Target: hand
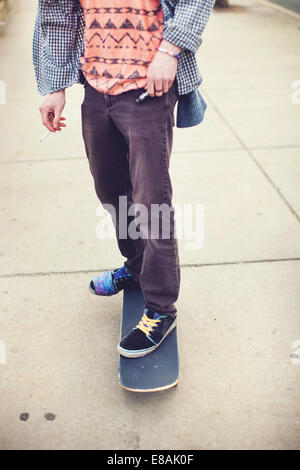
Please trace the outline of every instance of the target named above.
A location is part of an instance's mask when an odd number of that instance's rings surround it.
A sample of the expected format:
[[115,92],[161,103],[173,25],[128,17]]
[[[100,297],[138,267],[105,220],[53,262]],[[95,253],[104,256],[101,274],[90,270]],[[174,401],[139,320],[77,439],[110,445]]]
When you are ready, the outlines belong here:
[[61,128],[67,126],[62,122],[66,120],[61,115],[65,105],[65,90],[59,90],[59,91],[51,93],[42,104],[39,109],[41,114],[43,124],[48,130],[52,132],[61,131]]
[[[172,85],[176,75],[178,59],[158,50],[148,69],[147,76],[147,83],[146,88],[148,93],[151,97],[158,96],[162,96],[162,94],[167,92]],[[180,48],[172,44],[165,40],[163,40],[160,46],[172,52],[176,53],[180,53]]]

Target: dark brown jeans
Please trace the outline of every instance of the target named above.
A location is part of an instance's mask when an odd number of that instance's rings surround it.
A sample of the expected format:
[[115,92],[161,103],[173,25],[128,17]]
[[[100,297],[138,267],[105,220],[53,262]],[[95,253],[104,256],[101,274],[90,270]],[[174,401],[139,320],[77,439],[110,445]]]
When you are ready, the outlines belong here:
[[[126,258],[125,264],[135,280],[139,280],[147,308],[151,308],[158,312],[174,316],[176,312],[175,303],[178,297],[180,284],[180,269],[177,240],[175,234],[174,209],[172,205],[172,187],[169,172],[169,165],[173,141],[174,107],[178,98],[175,81],[168,92],[159,97],[147,97],[142,104],[137,104],[136,99],[146,89],[131,90],[118,95],[102,94],[85,82],[85,96],[82,105],[82,130],[86,151],[98,198],[105,207],[108,203],[113,207],[116,215],[113,219],[120,253]],[[135,239],[129,236],[124,237],[124,224],[128,227],[140,212],[128,214],[128,208],[134,204],[143,204],[150,215],[153,205],[166,205],[169,209],[169,234],[167,238],[162,228],[164,216],[160,213],[149,217],[145,227],[145,218],[140,225],[141,234],[145,234],[148,227],[148,236],[141,236]],[[152,237],[150,225],[157,221],[159,219],[159,234]],[[127,203],[120,206],[120,195]]]

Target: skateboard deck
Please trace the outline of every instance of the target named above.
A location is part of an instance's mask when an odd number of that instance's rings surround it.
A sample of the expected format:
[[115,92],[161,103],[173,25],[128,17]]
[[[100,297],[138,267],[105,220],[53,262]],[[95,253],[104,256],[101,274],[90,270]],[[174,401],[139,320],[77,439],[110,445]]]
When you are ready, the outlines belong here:
[[[165,390],[173,387],[177,385],[179,381],[179,357],[177,331],[177,326],[166,338],[157,349],[147,355],[137,358],[127,358],[120,355],[119,366],[119,382],[122,388],[135,392],[153,392]],[[123,299],[121,330],[121,337],[125,336],[133,328],[139,323],[142,315],[145,302],[141,290],[139,288],[124,290]]]

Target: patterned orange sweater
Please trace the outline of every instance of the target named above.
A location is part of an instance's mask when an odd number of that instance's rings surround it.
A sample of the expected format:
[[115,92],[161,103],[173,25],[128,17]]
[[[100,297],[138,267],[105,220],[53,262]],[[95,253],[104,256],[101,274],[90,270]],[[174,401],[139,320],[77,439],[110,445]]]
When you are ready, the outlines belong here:
[[156,49],[162,41],[163,23],[163,15],[160,0],[81,0],[85,18],[84,55],[81,59],[82,70],[89,84],[101,92],[108,94],[116,95],[129,90],[145,87],[146,83],[147,70],[156,53]]

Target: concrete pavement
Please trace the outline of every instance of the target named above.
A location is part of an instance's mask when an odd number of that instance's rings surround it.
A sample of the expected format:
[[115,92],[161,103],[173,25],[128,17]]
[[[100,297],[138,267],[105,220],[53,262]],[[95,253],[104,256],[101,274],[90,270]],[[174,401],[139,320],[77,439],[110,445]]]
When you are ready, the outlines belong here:
[[[206,120],[202,125],[189,129],[175,129],[174,146],[171,169],[174,185],[174,201],[180,205],[186,203],[203,204],[205,213],[205,243],[201,250],[188,250],[185,239],[180,241],[182,284],[178,308],[180,316],[181,382],[176,389],[156,394],[140,395],[122,391],[117,382],[117,344],[119,336],[121,297],[100,299],[88,294],[87,285],[93,273],[122,263],[115,240],[98,240],[95,234],[97,202],[80,135],[81,86],[75,86],[68,91],[66,115],[69,127],[60,135],[53,135],[41,144],[38,139],[45,132],[39,121],[38,107],[42,99],[36,93],[31,61],[31,40],[36,2],[17,2],[4,29],[0,30],[0,79],[6,83],[6,105],[0,105],[0,206],[1,236],[0,259],[1,318],[0,339],[6,350],[6,361],[0,365],[0,449],[295,449],[300,447],[300,364],[290,354],[300,355],[299,284],[299,222],[300,104],[293,104],[293,83],[300,78],[300,40],[299,21],[254,0],[231,0],[232,8],[227,11],[215,11],[206,29],[198,59],[204,79],[202,89],[208,104]],[[22,413],[30,414],[26,422],[19,419]],[[55,419],[49,421],[43,416],[51,412]]]

